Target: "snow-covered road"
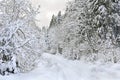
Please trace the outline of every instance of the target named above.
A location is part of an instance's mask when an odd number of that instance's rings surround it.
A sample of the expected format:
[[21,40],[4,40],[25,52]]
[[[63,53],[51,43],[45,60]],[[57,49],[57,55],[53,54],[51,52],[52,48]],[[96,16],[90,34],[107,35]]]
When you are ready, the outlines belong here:
[[41,58],[40,63],[36,69],[35,70],[28,73],[11,75],[7,76],[0,76],[0,80],[120,80],[120,64],[106,64],[108,65],[100,64],[94,64],[86,63],[78,61],[74,61],[65,59],[62,57],[58,55],[53,55],[45,53],[44,53]]

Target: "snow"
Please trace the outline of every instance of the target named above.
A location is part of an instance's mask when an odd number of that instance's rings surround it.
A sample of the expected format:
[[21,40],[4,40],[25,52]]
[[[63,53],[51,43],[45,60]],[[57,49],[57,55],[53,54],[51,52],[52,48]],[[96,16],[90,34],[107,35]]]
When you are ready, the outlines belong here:
[[40,62],[38,66],[35,70],[32,71],[27,73],[22,73],[14,74],[6,76],[0,76],[0,80],[120,80],[120,64],[111,64],[113,63],[106,64],[102,64],[98,62],[99,63],[89,63],[81,61],[79,61],[75,60],[75,61],[64,59],[62,56],[58,55],[53,55],[46,53],[44,53],[41,57]]

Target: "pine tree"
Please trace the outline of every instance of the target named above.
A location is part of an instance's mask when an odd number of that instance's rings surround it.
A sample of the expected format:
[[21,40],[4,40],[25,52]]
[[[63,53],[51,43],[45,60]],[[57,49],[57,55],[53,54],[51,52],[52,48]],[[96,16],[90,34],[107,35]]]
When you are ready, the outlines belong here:
[[62,20],[62,18],[61,11],[59,11],[57,18],[57,23],[60,24]]
[[51,20],[50,23],[49,29],[50,28],[52,27],[55,26],[56,22],[56,19],[54,15],[53,15]]

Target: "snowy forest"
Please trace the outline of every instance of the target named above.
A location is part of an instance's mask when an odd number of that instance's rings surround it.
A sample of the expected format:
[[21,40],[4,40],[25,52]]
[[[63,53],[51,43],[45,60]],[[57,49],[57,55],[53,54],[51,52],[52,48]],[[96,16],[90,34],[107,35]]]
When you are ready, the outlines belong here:
[[[29,0],[0,0],[0,76],[0,80],[19,80],[18,78],[14,79],[14,77],[7,78],[3,76],[9,75],[12,76],[20,74],[30,73],[32,71],[36,70],[37,74],[38,75],[42,74],[44,71],[43,70],[46,69],[45,72],[47,74],[49,69],[53,72],[53,78],[49,78],[49,76],[52,76],[50,73],[48,78],[28,79],[23,79],[21,80],[119,80],[120,78],[120,41],[120,0],[76,0],[68,1],[66,7],[64,15],[60,10],[57,15],[53,15],[49,25],[49,27],[42,27],[36,24],[37,21],[36,16],[41,13],[39,12],[40,6],[34,8]],[[64,73],[57,73],[59,68],[66,68],[62,69]],[[55,78],[55,73],[60,75],[60,78]],[[67,68],[69,65],[69,69],[73,69],[75,71],[69,71]],[[80,75],[81,73],[85,74],[84,77]],[[40,69],[40,71],[43,71],[42,73],[38,73]],[[110,79],[107,79],[111,76],[114,76]],[[117,75],[111,75],[115,73]],[[107,70],[110,68],[112,70]],[[66,73],[66,78],[64,77]],[[87,78],[85,78],[86,76],[87,74]],[[93,67],[86,67],[91,66]],[[38,68],[39,66],[39,69],[35,69]],[[64,72],[67,71],[69,72]],[[88,74],[87,72],[88,69]],[[103,76],[102,74],[103,71]]]
[[66,9],[65,14],[62,15],[60,10],[57,16],[55,16],[53,15],[51,20],[50,25],[48,29],[43,28],[42,31],[44,33],[43,37],[44,36],[45,44],[42,45],[45,46],[44,51],[49,53],[56,54],[61,54],[65,57],[69,59],[76,60],[82,60],[94,62],[99,60],[103,62],[106,62],[119,63],[120,59],[119,57],[120,43],[120,1],[118,0],[75,0],[70,2],[69,2]]

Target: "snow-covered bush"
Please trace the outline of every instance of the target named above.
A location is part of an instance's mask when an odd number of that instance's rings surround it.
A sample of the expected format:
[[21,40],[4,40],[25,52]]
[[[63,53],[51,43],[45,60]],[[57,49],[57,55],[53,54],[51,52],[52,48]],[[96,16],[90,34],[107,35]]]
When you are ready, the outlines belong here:
[[4,75],[7,73],[25,72],[31,70],[35,67],[37,58],[38,58],[40,54],[39,47],[39,32],[37,27],[35,23],[35,17],[38,13],[38,10],[34,10],[30,2],[26,0],[1,0],[0,3],[0,74]]

